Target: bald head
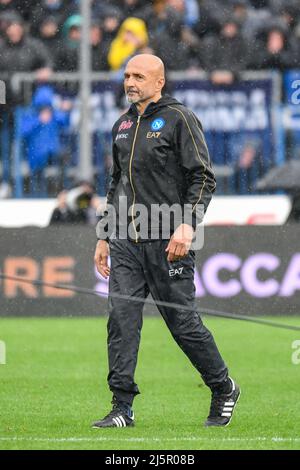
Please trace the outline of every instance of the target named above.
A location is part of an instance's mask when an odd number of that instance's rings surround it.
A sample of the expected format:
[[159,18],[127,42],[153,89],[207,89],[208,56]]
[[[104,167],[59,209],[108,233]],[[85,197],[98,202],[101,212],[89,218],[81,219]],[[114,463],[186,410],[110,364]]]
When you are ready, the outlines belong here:
[[127,98],[130,103],[135,103],[141,112],[143,112],[146,106],[152,101],[158,101],[160,98],[162,89],[165,83],[165,70],[163,62],[159,57],[149,54],[139,54],[130,59],[126,67],[124,75],[124,85]]
[[163,61],[157,56],[150,54],[139,54],[130,59],[127,66],[132,67],[138,68],[143,71],[147,73],[153,74],[157,76],[165,78],[165,69]]

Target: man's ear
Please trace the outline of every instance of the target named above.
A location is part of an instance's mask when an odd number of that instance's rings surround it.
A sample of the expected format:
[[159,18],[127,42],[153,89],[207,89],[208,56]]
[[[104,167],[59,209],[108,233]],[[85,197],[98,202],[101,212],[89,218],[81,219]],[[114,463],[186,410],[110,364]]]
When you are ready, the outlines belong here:
[[164,88],[165,82],[165,78],[162,77],[158,79],[157,82],[157,88],[158,90],[162,90],[163,86]]

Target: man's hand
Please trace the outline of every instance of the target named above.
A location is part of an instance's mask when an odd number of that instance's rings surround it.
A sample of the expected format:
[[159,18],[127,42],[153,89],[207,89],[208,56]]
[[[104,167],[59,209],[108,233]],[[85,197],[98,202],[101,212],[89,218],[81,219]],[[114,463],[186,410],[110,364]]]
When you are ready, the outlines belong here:
[[96,246],[95,254],[94,259],[95,264],[98,271],[106,280],[109,275],[110,275],[110,269],[108,265],[109,247],[109,243],[104,240],[99,240]]
[[181,224],[175,231],[171,238],[165,252],[168,252],[168,258],[167,256],[168,261],[172,262],[185,257],[188,253],[191,246],[194,233],[193,227],[187,224]]

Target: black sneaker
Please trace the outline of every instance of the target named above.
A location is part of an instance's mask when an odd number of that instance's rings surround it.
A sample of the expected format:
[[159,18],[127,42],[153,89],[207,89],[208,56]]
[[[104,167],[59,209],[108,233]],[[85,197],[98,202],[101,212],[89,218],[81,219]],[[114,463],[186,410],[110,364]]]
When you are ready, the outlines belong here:
[[113,407],[110,413],[102,419],[92,424],[92,428],[104,428],[119,427],[123,427],[134,426],[134,414],[131,409],[131,417],[117,402],[113,402]]
[[235,407],[237,403],[240,396],[240,389],[238,385],[230,378],[232,385],[232,389],[231,393],[227,394],[221,394],[213,393],[211,402],[210,413],[205,423],[205,427],[214,426],[226,426],[230,423],[233,413]]

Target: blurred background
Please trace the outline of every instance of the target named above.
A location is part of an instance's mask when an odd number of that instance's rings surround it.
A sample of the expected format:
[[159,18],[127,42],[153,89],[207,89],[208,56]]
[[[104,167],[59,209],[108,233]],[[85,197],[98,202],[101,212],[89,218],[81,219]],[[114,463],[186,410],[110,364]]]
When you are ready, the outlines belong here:
[[[146,305],[138,383],[143,393],[136,403],[139,424],[131,438],[95,437],[88,424],[104,413],[110,398],[106,385],[107,366],[106,324],[108,281],[102,278],[94,266],[97,214],[104,205],[111,165],[111,130],[113,124],[128,106],[124,99],[122,79],[127,62],[133,55],[144,52],[156,54],[165,62],[167,73],[166,91],[190,108],[202,121],[217,180],[217,190],[205,217],[204,248],[195,253],[195,304],[204,315],[211,309],[240,315],[268,317],[276,322],[299,326],[300,308],[300,0],[0,0],[0,400],[1,404],[0,449],[71,448],[141,449],[248,448],[299,449],[299,353],[299,331],[290,332],[234,320],[205,318],[234,376],[246,391],[233,426],[224,437],[199,432],[199,418],[206,416],[209,397],[197,374],[193,377],[184,357],[169,337],[155,306]],[[64,284],[64,289],[53,288],[53,284]],[[84,295],[88,288],[93,295]]]
[[[166,64],[167,76],[166,91],[193,110],[202,122],[217,179],[217,190],[206,216],[207,234],[205,248],[199,255],[199,278],[197,295],[208,300],[207,306],[233,306],[236,299],[242,299],[241,309],[255,306],[258,313],[282,313],[288,297],[290,312],[300,303],[298,284],[298,235],[294,228],[286,232],[284,226],[300,221],[300,2],[292,0],[0,0],[0,79],[6,84],[6,104],[0,104],[0,207],[1,245],[0,270],[14,275],[25,274],[37,279],[48,259],[60,257],[58,270],[67,268],[66,255],[75,270],[71,276],[74,283],[89,283],[89,287],[107,286],[95,273],[92,261],[98,208],[104,205],[112,161],[111,150],[111,127],[128,106],[125,102],[122,83],[125,66],[132,55],[145,52],[159,55]],[[31,295],[20,284],[12,289],[9,280],[0,287],[8,301],[4,310],[16,313],[27,310],[17,303],[10,309],[9,299]],[[58,225],[87,225],[87,231],[72,232],[67,228],[59,232]],[[56,228],[42,233],[16,229],[31,226],[45,229],[50,225]],[[291,272],[294,280],[288,294],[284,286],[291,281]],[[81,308],[77,302],[71,306],[73,312]],[[37,306],[36,311],[44,310],[44,304]],[[209,236],[214,242],[210,249]],[[232,278],[239,277],[238,285]]]
[[168,79],[166,90],[195,111],[202,121],[218,180],[218,195],[249,195],[275,188],[257,182],[273,168],[300,157],[300,121],[297,90],[300,78],[300,4],[294,0],[90,0],[82,3],[78,0],[0,0],[0,76],[7,86],[7,105],[1,106],[0,157],[0,197],[27,198],[55,197],[61,190],[70,188],[83,179],[92,183],[100,196],[105,196],[111,162],[111,126],[126,107],[122,89],[123,71],[129,58],[136,53],[149,52],[159,55],[166,64]]

